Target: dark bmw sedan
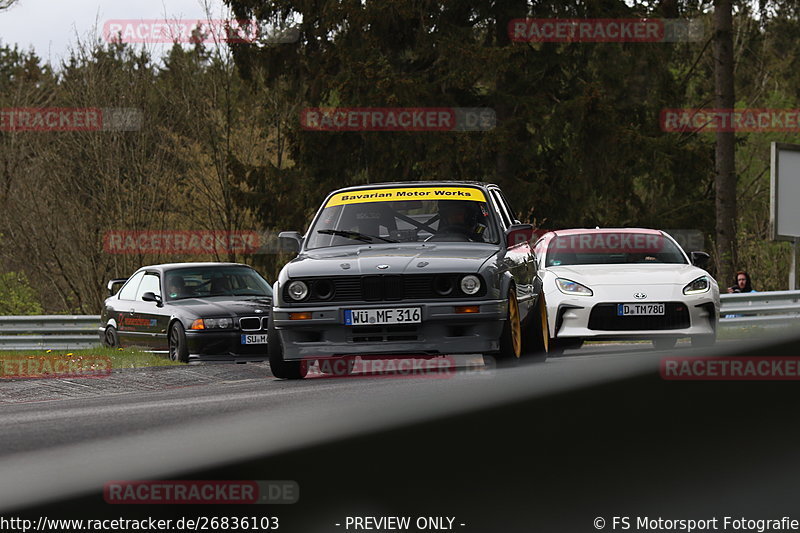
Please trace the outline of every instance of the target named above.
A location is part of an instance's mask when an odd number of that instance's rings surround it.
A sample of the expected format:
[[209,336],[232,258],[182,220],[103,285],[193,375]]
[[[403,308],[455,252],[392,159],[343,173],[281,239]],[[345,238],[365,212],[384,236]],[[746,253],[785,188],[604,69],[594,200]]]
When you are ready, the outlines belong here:
[[157,352],[169,353],[171,359],[183,362],[194,360],[237,361],[258,361],[267,359],[267,324],[272,302],[272,287],[260,274],[247,265],[231,263],[180,263],[147,266],[137,270],[128,280],[112,280],[109,284],[109,292],[116,284],[125,283],[118,292],[106,299],[101,316],[100,337],[105,346],[136,346]]

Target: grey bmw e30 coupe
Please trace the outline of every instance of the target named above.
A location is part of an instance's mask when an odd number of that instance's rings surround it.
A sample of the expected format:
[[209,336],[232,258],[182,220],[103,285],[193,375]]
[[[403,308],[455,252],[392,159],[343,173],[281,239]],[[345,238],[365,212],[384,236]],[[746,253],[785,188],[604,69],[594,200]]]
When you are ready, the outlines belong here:
[[299,254],[283,268],[274,286],[273,306],[268,329],[268,350],[272,372],[278,378],[299,379],[306,376],[309,364],[318,359],[323,373],[350,373],[354,357],[433,357],[451,354],[481,354],[495,358],[498,363],[515,362],[524,354],[546,355],[548,341],[541,286],[531,245],[532,226],[520,223],[497,185],[474,182],[406,182],[363,185],[336,190],[326,198],[304,236],[297,232],[282,232],[280,238],[291,243]]

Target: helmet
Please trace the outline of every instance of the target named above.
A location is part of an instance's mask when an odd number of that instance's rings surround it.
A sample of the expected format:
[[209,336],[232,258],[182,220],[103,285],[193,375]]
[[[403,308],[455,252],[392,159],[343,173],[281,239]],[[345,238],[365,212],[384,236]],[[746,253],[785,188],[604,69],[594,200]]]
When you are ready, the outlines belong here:
[[477,228],[483,224],[483,220],[486,216],[478,203],[474,201],[456,200],[438,200],[439,226],[439,233],[462,233],[471,237],[477,233]]

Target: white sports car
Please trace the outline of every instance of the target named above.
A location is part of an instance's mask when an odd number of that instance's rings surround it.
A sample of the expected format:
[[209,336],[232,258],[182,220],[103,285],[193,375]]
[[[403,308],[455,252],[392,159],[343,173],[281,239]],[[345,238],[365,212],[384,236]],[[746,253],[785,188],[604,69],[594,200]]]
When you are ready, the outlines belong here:
[[542,280],[547,312],[550,352],[558,353],[567,348],[578,348],[586,339],[651,340],[657,349],[672,348],[680,337],[690,337],[693,346],[709,346],[715,343],[719,313],[720,299],[718,284],[703,268],[710,257],[704,252],[691,252],[690,256],[665,232],[649,229],[626,228],[622,229],[575,229],[554,231],[544,234],[535,244],[539,276]]

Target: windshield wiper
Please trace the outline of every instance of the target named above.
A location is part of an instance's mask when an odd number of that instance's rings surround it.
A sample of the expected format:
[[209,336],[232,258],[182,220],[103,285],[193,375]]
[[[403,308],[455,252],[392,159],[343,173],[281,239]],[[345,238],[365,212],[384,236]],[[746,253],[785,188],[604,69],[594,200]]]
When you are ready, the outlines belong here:
[[372,243],[375,239],[379,239],[385,242],[396,243],[397,241],[382,237],[364,234],[357,232],[341,230],[324,229],[322,230],[318,230],[317,233],[331,235],[339,236],[363,242]]

